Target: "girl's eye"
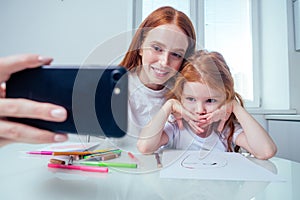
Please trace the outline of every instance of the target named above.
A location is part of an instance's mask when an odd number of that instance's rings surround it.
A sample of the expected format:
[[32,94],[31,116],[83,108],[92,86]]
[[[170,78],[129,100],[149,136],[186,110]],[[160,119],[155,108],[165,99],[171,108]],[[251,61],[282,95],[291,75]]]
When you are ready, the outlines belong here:
[[171,55],[176,58],[181,59],[183,56],[181,54],[173,52],[171,52]]
[[157,52],[162,52],[164,50],[162,48],[156,45],[154,45],[153,44],[152,49]]
[[195,102],[197,100],[195,98],[191,97],[186,97],[186,101],[187,100],[191,102]]
[[218,101],[215,99],[208,99],[207,102],[210,103],[216,103]]

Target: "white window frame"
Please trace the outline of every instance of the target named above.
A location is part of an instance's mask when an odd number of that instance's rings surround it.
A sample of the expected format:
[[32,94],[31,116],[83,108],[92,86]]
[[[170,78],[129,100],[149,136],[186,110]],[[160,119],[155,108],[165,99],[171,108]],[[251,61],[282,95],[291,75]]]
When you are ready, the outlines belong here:
[[[261,96],[262,96],[260,88],[261,82],[261,73],[262,75],[260,56],[260,52],[259,21],[259,11],[258,0],[251,0],[251,12],[252,22],[251,26],[252,32],[252,40],[253,62],[253,101],[245,101],[245,106],[248,108],[261,108]],[[190,0],[190,18],[195,28],[197,37],[197,48],[202,48],[206,46],[204,41],[205,36],[203,31],[205,27],[204,18],[204,0]],[[143,1],[139,0],[133,0],[133,29],[138,27],[142,20],[142,11]]]

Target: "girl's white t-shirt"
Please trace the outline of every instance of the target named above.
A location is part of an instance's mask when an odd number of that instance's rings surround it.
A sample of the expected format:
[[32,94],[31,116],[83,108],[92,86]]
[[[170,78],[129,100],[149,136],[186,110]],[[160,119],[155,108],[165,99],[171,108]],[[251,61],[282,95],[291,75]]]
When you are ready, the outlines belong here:
[[[225,128],[220,134],[213,130],[209,136],[205,138],[200,137],[193,133],[188,124],[184,121],[184,129],[180,130],[176,122],[167,122],[164,129],[165,133],[168,135],[169,139],[168,143],[164,146],[167,148],[186,150],[203,150],[210,151],[227,152],[227,139],[229,132],[229,127],[225,127]],[[234,146],[236,139],[239,134],[243,132],[242,126],[238,123],[234,123],[235,128],[233,138],[233,142],[232,146]]]

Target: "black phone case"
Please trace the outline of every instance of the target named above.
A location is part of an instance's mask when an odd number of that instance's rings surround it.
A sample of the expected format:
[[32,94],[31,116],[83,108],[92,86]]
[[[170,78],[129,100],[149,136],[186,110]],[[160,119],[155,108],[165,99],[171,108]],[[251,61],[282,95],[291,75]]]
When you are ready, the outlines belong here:
[[66,108],[68,113],[67,121],[61,122],[51,122],[37,119],[17,118],[8,118],[10,120],[49,130],[54,132],[86,134],[96,136],[121,137],[125,135],[127,130],[127,114],[128,80],[127,72],[125,68],[118,66],[105,67],[95,66],[84,67],[74,66],[46,66],[38,68],[28,69],[13,74],[6,84],[6,98],[24,98],[42,102],[46,102],[60,105]]

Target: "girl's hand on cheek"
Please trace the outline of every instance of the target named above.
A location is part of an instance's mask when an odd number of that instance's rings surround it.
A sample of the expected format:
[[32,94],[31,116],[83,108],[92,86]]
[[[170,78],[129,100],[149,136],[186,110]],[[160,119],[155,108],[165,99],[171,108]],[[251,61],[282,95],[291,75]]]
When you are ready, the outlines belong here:
[[200,134],[204,132],[204,129],[201,127],[207,123],[203,122],[205,123],[202,122],[190,120],[189,122],[188,120],[188,123],[193,130],[196,134]]
[[182,119],[183,121],[183,119],[190,124],[191,127],[196,130],[200,132],[201,132],[205,131],[200,126],[206,123],[206,120],[202,119],[199,118],[199,115],[191,113],[191,112],[184,108],[180,102],[176,100],[172,99],[173,100],[169,100],[172,105],[172,113],[180,129],[184,129]]
[[[183,115],[182,115],[184,120],[189,124],[196,133],[203,133],[204,131],[205,130],[201,127],[207,124],[207,120],[205,119],[200,119],[199,116],[200,115],[194,114],[183,108]],[[180,129],[183,129],[182,119],[180,124],[178,123]]]
[[229,118],[233,110],[233,103],[232,101],[230,102],[225,104],[218,109],[212,112],[202,116],[205,120],[206,119],[208,124],[212,124],[211,123],[220,121],[218,128],[218,131],[222,132],[221,131],[223,130],[225,123]]

